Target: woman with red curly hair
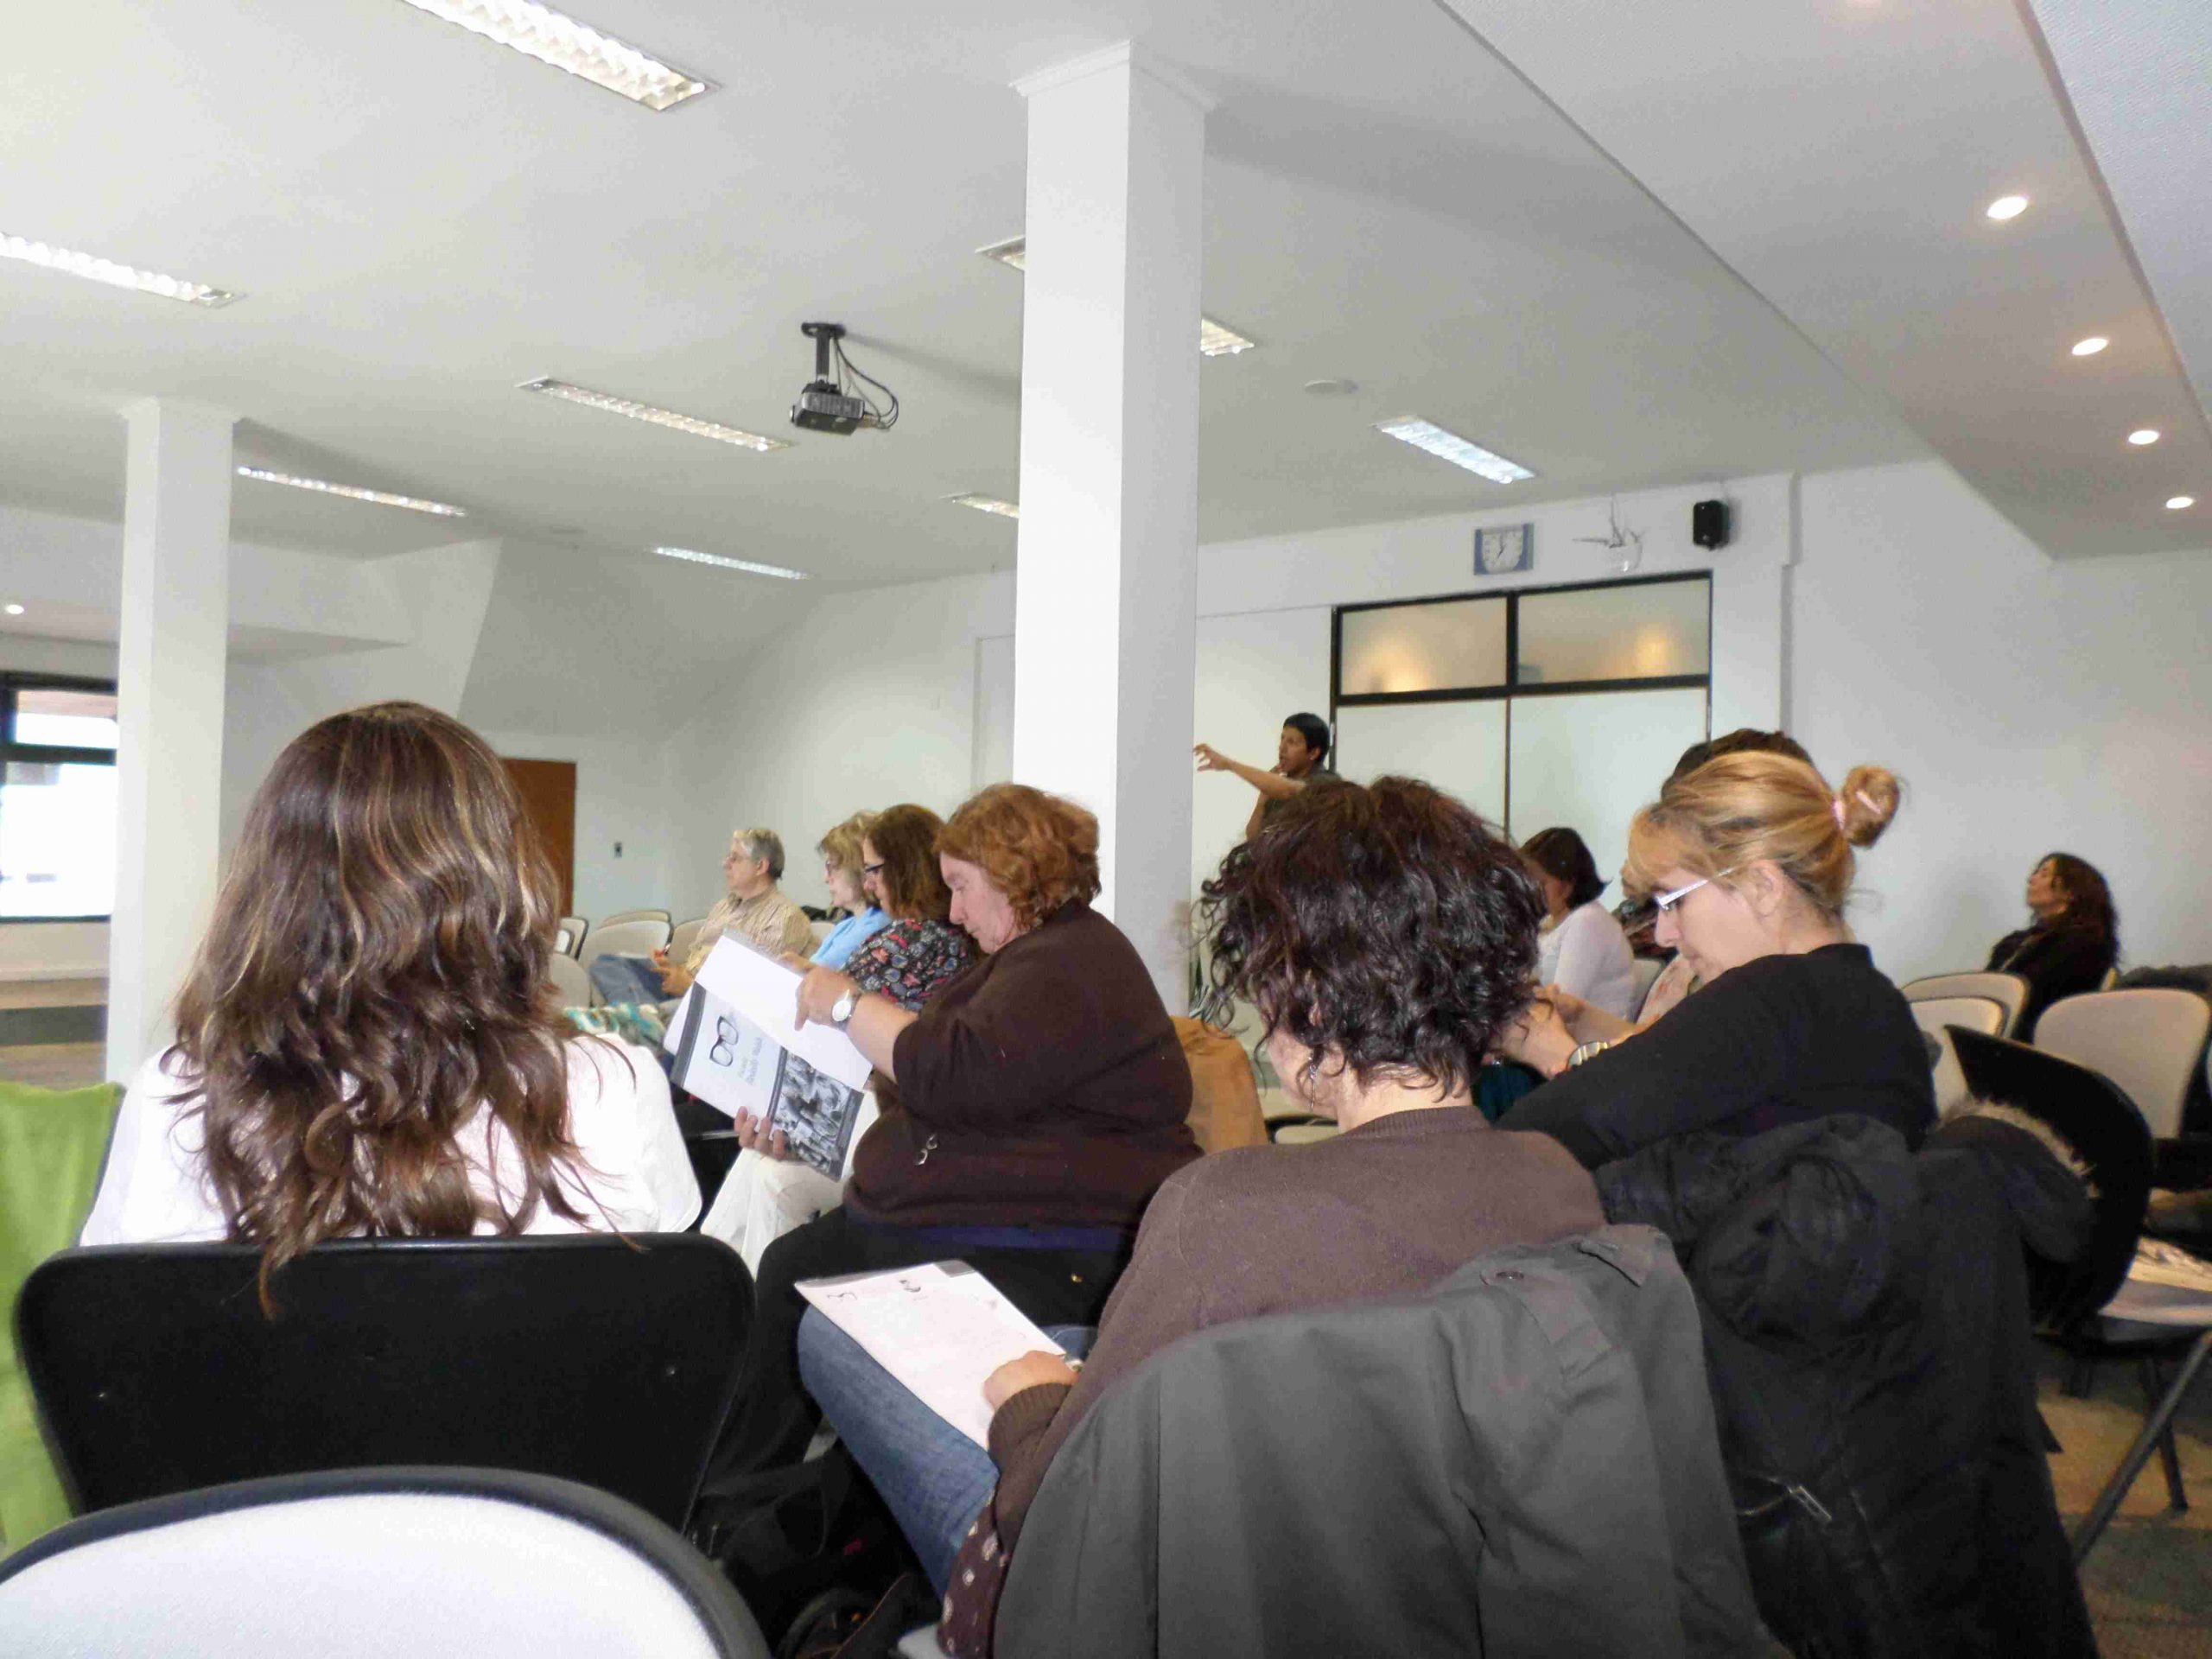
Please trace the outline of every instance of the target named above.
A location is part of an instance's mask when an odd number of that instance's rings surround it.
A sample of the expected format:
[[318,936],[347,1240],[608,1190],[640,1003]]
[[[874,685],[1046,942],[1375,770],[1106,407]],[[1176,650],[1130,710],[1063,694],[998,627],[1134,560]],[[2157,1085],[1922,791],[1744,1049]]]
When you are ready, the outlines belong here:
[[736,1420],[716,1462],[720,1476],[797,1459],[814,1418],[796,1370],[796,1333],[805,1305],[792,1287],[800,1280],[953,1258],[970,1262],[1039,1325],[1092,1325],[1127,1257],[1147,1201],[1164,1179],[1198,1155],[1186,1122],[1192,1085],[1176,1031],[1144,964],[1125,936],[1090,906],[1099,890],[1097,821],[1087,810],[1033,787],[1007,784],[987,788],[953,813],[936,842],[953,921],[973,937],[983,957],[917,1012],[830,968],[814,967],[798,988],[801,1018],[843,1028],[877,1069],[881,1115],[858,1147],[842,1206],[778,1240],[760,1259],[758,1316]]

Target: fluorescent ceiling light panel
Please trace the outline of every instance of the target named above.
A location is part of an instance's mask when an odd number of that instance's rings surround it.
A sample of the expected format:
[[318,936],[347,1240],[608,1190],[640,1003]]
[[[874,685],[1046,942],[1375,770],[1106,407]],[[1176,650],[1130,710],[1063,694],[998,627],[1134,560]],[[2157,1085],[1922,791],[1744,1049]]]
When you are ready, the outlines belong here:
[[1536,476],[1531,470],[1421,417],[1406,416],[1376,424],[1377,430],[1497,484],[1510,484]]
[[447,504],[240,465],[235,470],[238,477],[380,505],[402,508],[441,516],[461,518],[467,516],[464,509]]
[[1019,516],[1018,503],[977,493],[969,493],[948,495],[945,499],[983,512],[1018,519]]
[[742,429],[549,378],[541,378],[522,383],[518,388],[764,453],[788,448],[788,442]]
[[0,233],[0,257],[15,259],[79,277],[210,308],[228,305],[240,296],[235,293],[122,264],[116,262],[20,237]]
[[[1203,356],[1212,357],[1237,354],[1255,347],[1257,342],[1241,335],[1214,321],[1202,316],[1198,346]],[[976,253],[1026,273],[1026,237],[1017,237],[975,249]]]
[[1257,343],[1239,334],[1211,319],[1201,316],[1199,351],[1208,358],[1237,354],[1253,348]]
[[762,575],[797,581],[810,579],[810,573],[786,568],[671,546],[658,546],[652,550],[658,555],[687,562]]
[[660,111],[709,90],[707,84],[534,0],[405,0],[415,8]]

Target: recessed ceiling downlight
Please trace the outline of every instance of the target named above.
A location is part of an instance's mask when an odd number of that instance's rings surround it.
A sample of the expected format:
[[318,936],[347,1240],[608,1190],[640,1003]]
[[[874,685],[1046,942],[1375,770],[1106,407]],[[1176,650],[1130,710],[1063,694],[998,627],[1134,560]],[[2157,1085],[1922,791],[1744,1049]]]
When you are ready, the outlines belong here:
[[405,0],[411,6],[660,112],[709,90],[708,85],[613,37],[609,36],[534,0]]
[[[2184,510],[2195,505],[2195,498],[2186,495],[2177,495],[2168,499],[2164,504],[2167,510],[2178,511]],[[10,607],[11,611],[20,607]]]
[[2127,437],[2127,442],[2133,446],[2145,447],[2159,442],[2161,435],[2158,429],[2145,428],[2132,431]]
[[672,546],[657,546],[652,550],[657,555],[681,561],[786,580],[800,581],[810,579],[810,574],[796,569]]
[[2088,357],[2103,352],[2110,343],[2107,338],[2101,336],[2089,336],[2075,343],[2071,348],[2071,354],[2076,357]]
[[4,607],[4,611],[7,615],[13,616],[19,616],[25,613],[25,607],[18,603],[9,603]]
[[1987,217],[1993,220],[2002,221],[2012,219],[2023,213],[2030,204],[2027,196],[2018,194],[2008,194],[1999,198],[1990,203],[1985,211]]

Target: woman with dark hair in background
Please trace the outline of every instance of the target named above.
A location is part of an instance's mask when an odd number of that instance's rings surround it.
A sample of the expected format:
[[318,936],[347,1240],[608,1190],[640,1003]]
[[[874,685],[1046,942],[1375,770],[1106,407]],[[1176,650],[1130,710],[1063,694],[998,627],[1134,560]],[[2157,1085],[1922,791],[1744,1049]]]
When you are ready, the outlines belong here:
[[1540,933],[1536,972],[1537,982],[1562,991],[1625,1021],[1635,1019],[1638,997],[1633,956],[1619,923],[1598,900],[1606,884],[1583,839],[1572,828],[1556,827],[1540,831],[1522,843],[1522,852],[1534,868],[1548,910]]
[[2005,937],[1992,949],[1986,971],[2014,973],[2027,980],[2030,991],[2014,1035],[2018,1041],[2031,1040],[2042,1011],[2061,998],[2098,989],[2118,961],[2117,915],[2107,882],[2096,868],[2075,855],[2056,851],[2039,861],[2027,880],[2025,899],[2032,918],[2030,926]]
[[801,1364],[832,1421],[891,1505],[938,1589],[950,1589],[955,1653],[977,1653],[991,1609],[976,1599],[1000,1571],[1056,1451],[1106,1390],[1180,1336],[1239,1319],[1366,1297],[1417,1294],[1488,1250],[1561,1238],[1601,1224],[1594,1185],[1560,1147],[1544,1137],[1493,1132],[1471,1102],[1471,1088],[1494,1034],[1527,1004],[1539,902],[1522,861],[1471,811],[1426,783],[1388,779],[1312,791],[1289,802],[1266,836],[1235,849],[1205,888],[1199,919],[1210,936],[1215,1001],[1250,1000],[1268,1023],[1268,1050],[1294,1093],[1345,1132],[1313,1146],[1243,1147],[1217,1154],[1168,1179],[1146,1211],[1134,1260],[1106,1310],[1080,1375],[1057,1355],[1033,1353],[999,1369],[984,1385],[995,1412],[988,1454],[938,1419],[834,1325],[810,1313],[802,1330]]
[[327,1239],[602,1230],[677,1231],[695,1217],[700,1199],[658,1065],[648,1053],[567,1030],[543,975],[558,919],[557,890],[506,771],[479,736],[447,715],[416,703],[389,702],[325,719],[286,747],[256,796],[176,1014],[176,1045],[146,1062],[129,1088],[84,1243],[227,1239],[260,1244],[264,1274]]

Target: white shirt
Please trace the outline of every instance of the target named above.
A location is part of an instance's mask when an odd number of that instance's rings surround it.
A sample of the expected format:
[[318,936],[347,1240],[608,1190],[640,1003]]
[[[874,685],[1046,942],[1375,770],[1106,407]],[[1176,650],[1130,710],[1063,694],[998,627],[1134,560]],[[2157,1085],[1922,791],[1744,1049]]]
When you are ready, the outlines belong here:
[[1555,984],[1593,1006],[1628,1020],[1634,1019],[1638,995],[1632,951],[1618,921],[1599,902],[1593,900],[1570,911],[1555,926],[1540,936],[1536,977],[1539,984]]
[[[609,1039],[579,1036],[565,1043],[569,1079],[569,1135],[580,1150],[583,1168],[559,1170],[563,1189],[583,1218],[573,1221],[541,1203],[524,1230],[533,1234],[613,1230],[648,1232],[683,1230],[698,1215],[701,1197],[672,1109],[667,1078],[650,1052]],[[222,1240],[229,1229],[202,1167],[203,1126],[184,1096],[181,1055],[147,1060],[130,1084],[118,1114],[101,1185],[79,1242],[85,1245]],[[520,1193],[522,1165],[511,1140],[500,1135],[495,1160],[487,1144],[493,1121],[486,1109],[461,1131],[460,1140],[479,1193]]]

